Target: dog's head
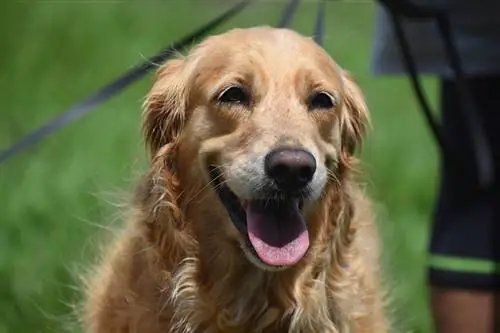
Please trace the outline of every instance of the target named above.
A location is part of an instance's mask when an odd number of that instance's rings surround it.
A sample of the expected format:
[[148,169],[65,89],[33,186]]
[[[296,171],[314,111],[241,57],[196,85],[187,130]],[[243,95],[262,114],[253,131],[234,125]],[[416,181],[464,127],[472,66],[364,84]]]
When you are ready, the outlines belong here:
[[306,254],[312,240],[309,234],[311,210],[324,200],[326,187],[341,182],[339,170],[345,167],[362,138],[368,119],[367,109],[360,90],[347,73],[340,68],[314,41],[290,30],[260,27],[247,29],[236,29],[224,34],[208,38],[194,49],[186,58],[171,60],[159,70],[153,87],[146,100],[144,116],[144,131],[148,149],[153,157],[161,158],[162,146],[174,145],[176,151],[172,167],[179,178],[185,200],[191,200],[185,189],[193,196],[201,191],[209,191],[195,205],[205,212],[191,219],[195,229],[227,239],[237,240],[250,260],[262,268],[273,269],[294,265]]

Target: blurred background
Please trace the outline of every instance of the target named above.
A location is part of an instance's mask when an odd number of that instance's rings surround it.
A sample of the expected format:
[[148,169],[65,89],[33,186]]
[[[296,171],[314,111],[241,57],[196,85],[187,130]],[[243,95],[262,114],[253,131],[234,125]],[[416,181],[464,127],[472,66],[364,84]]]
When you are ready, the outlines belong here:
[[[0,165],[0,333],[63,332],[79,332],[74,309],[80,300],[78,277],[96,254],[97,240],[119,226],[122,209],[138,175],[145,169],[145,158],[139,131],[141,103],[152,81],[149,75],[88,115],[13,158]],[[46,0],[20,1],[9,0],[0,2],[0,149],[5,149],[27,133],[118,76],[123,72],[208,21],[230,5],[229,0],[149,0],[145,1],[107,0]],[[327,5],[325,48],[340,64],[354,75],[365,92],[374,122],[362,153],[369,191],[376,201],[384,251],[384,263],[394,299],[394,314],[401,331],[432,332],[427,305],[425,266],[428,227],[437,179],[437,150],[406,78],[374,78],[369,70],[374,20],[374,5],[372,1],[332,1]],[[217,33],[232,28],[277,23],[285,4],[284,0],[264,0],[252,5],[212,33]],[[303,34],[312,35],[317,7],[316,1],[308,0],[302,2],[292,27]],[[435,101],[435,81],[426,80],[425,85],[431,100]]]

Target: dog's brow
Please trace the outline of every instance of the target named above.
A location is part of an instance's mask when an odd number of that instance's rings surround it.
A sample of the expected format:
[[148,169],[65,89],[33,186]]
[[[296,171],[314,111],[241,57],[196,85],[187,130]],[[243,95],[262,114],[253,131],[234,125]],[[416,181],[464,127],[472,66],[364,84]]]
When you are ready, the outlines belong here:
[[209,92],[208,90],[210,96],[215,96],[219,94],[226,88],[232,85],[234,85],[248,87],[248,85],[245,81],[244,79],[239,76],[235,76],[234,74],[224,74],[218,81],[217,79],[217,83],[210,87]]

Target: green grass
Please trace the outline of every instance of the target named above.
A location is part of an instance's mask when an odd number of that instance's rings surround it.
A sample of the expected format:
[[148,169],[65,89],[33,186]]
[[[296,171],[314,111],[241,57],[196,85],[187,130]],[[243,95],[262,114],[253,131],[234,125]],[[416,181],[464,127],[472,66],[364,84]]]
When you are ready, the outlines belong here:
[[[137,174],[143,169],[144,154],[139,137],[140,104],[151,82],[150,76],[82,119],[0,166],[0,333],[19,333],[75,331],[70,305],[78,301],[76,274],[94,254],[95,241],[115,220],[119,212],[109,201],[116,201],[112,193],[129,191]],[[7,147],[24,134],[38,126],[168,43],[177,39],[220,12],[229,0],[149,1],[69,1],[1,2],[0,10],[0,147]],[[396,315],[404,330],[431,333],[425,286],[425,261],[428,223],[436,184],[436,150],[406,79],[373,78],[369,68],[374,11],[369,1],[328,5],[326,48],[339,63],[355,75],[366,94],[373,118],[374,128],[367,141],[363,155],[373,197],[377,200],[387,266],[396,303]],[[220,32],[232,27],[277,23],[283,1],[265,1],[260,5],[251,7],[235,19],[215,31]],[[294,22],[294,28],[306,34],[311,34],[316,7],[310,0],[302,5],[300,14]],[[432,82],[426,82],[430,92],[434,91]]]

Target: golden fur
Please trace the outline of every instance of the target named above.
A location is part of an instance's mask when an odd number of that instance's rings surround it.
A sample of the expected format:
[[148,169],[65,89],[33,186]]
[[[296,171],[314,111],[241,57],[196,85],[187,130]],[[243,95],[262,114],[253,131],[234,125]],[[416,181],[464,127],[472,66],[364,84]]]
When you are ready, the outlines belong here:
[[[368,122],[368,111],[361,92],[350,76],[344,71],[313,41],[287,29],[258,28],[235,29],[223,34],[207,38],[186,57],[169,61],[159,69],[153,86],[145,102],[143,126],[146,144],[151,158],[149,170],[137,188],[132,216],[124,231],[111,247],[87,287],[84,320],[85,331],[89,333],[137,332],[142,333],[262,333],[280,332],[307,333],[388,333],[378,269],[377,233],[368,199],[353,178],[354,151],[361,142]],[[271,270],[256,265],[240,246],[240,234],[233,225],[209,181],[206,165],[217,162],[231,187],[238,188],[235,170],[251,156],[264,153],[284,139],[314,151],[325,163],[329,176],[321,195],[310,206],[306,217],[311,241],[309,251],[297,264],[286,269]],[[248,87],[255,102],[247,108],[220,106],[212,99],[226,84],[236,81]],[[319,87],[336,94],[337,104],[333,110],[308,112],[303,101],[312,90]]]

